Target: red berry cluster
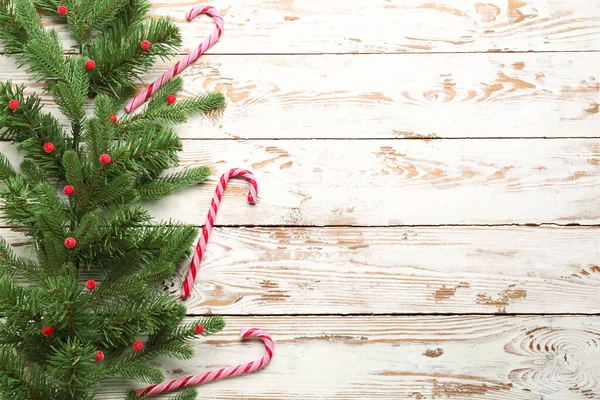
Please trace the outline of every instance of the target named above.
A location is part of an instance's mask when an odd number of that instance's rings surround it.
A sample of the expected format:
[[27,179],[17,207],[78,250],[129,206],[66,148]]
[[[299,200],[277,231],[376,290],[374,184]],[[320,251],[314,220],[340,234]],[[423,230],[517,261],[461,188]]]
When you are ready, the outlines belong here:
[[146,51],[150,49],[151,47],[151,42],[147,40],[143,40],[140,45],[143,50]]

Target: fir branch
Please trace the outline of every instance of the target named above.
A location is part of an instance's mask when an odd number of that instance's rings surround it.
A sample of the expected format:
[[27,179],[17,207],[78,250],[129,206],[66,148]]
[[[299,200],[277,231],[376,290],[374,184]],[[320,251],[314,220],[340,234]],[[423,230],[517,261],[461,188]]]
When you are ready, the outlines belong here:
[[16,16],[14,5],[14,0],[0,0],[0,38],[3,39],[4,50],[9,53],[22,53],[24,44],[28,41],[28,35],[26,30]]
[[88,96],[89,88],[89,77],[82,58],[78,58],[73,61],[66,64],[67,72],[66,70],[67,78],[54,84],[50,90],[54,97],[55,101],[63,113],[70,119],[73,124],[82,125],[85,117],[85,104]]
[[155,181],[168,183],[172,185],[174,190],[177,190],[189,187],[203,182],[210,176],[211,172],[209,168],[204,166],[193,167],[172,173],[166,176],[157,178]]
[[48,173],[38,165],[34,164],[31,159],[26,159],[21,162],[19,168],[21,173],[25,179],[29,182],[34,184],[38,183],[47,182],[49,178]]
[[40,16],[31,1],[16,0],[14,3],[14,11],[15,19],[27,34],[27,37],[36,37],[41,34],[44,30]]
[[43,183],[36,186],[34,190],[34,198],[35,202],[32,208],[36,216],[36,224],[35,229],[32,234],[42,237],[52,235],[58,238],[62,238],[66,237],[67,229],[70,221],[70,217],[66,205],[58,196],[55,189],[49,183]]
[[3,181],[16,175],[16,174],[9,160],[8,159],[4,154],[0,153],[0,180],[2,180]]
[[9,178],[4,181],[4,186],[0,192],[0,197],[3,201],[2,207],[3,219],[14,227],[24,227],[28,229],[34,228],[35,220],[35,214],[30,203],[32,195],[30,187],[19,174]]
[[95,212],[90,212],[85,214],[78,224],[74,234],[75,240],[76,238],[78,244],[77,249],[81,250],[83,248],[96,240],[99,236],[99,219]]
[[[24,86],[14,86],[9,82],[1,82],[0,87],[0,103],[8,104],[11,99],[19,100],[20,105],[19,109],[13,111],[6,108],[0,110],[0,116],[3,120],[3,129],[0,133],[0,139],[9,139],[16,143],[19,149],[25,152],[27,157],[34,162],[47,173],[61,178],[63,173],[60,160],[64,151],[71,146],[71,140],[65,137],[57,119],[49,113],[43,113],[41,109],[40,98],[36,95],[25,97],[23,93]],[[43,150],[43,145],[48,142],[54,143],[54,150],[50,155]]]
[[[97,66],[92,75],[92,87],[94,92],[109,94],[119,98],[125,93],[130,94],[135,88],[133,81],[138,79],[152,67],[158,57],[165,59],[175,54],[181,43],[181,37],[175,24],[169,18],[160,18],[133,25],[127,26],[117,23],[106,29],[93,46],[85,47],[85,57],[96,60]],[[152,47],[148,50],[141,49],[140,42],[145,39],[152,43]]]
[[93,399],[95,391],[98,381],[96,377],[100,368],[94,358],[96,350],[93,346],[82,343],[76,338],[69,338],[66,342],[57,344],[51,357],[48,363],[52,370],[53,375],[59,380],[67,383],[68,391],[68,395],[67,400],[89,400]]
[[74,187],[74,193],[78,202],[83,203],[85,186],[83,179],[83,168],[82,163],[77,152],[71,150],[65,152],[63,156],[62,163],[65,170],[65,179],[68,184]]
[[124,362],[114,366],[102,373],[105,377],[120,376],[134,380],[151,384],[156,384],[164,380],[164,376],[158,368],[148,366],[138,362],[133,361],[129,362]]
[[129,0],[96,0],[84,2],[82,6],[78,7],[69,15],[68,24],[75,38],[79,44],[84,44],[88,42],[91,34],[94,30],[101,30],[117,19],[118,15],[127,4]]
[[23,64],[28,64],[28,71],[36,78],[50,84],[55,83],[58,79],[64,82],[68,82],[70,77],[68,73],[70,69],[67,61],[63,54],[63,49],[56,31],[52,30],[48,31],[43,31],[37,36],[28,40],[24,47],[24,53],[20,61]]
[[27,326],[32,323],[39,323],[41,320],[41,298],[37,289],[28,287],[21,286],[7,277],[0,277],[0,309],[0,314],[9,320],[11,325],[16,325]]

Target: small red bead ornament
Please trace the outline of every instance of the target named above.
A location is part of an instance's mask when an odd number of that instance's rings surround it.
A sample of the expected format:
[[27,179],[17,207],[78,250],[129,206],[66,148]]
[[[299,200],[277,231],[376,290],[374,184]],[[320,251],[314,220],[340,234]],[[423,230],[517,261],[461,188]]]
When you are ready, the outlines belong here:
[[173,95],[169,95],[167,98],[167,103],[170,104],[171,104],[175,103],[176,99],[177,98]]
[[70,237],[66,238],[64,243],[66,247],[70,249],[74,248],[76,244],[76,240],[74,238]]
[[66,185],[63,189],[63,193],[68,196],[71,196],[74,192],[74,187],[70,185]]
[[102,351],[98,350],[95,354],[95,359],[98,363],[99,362],[103,361],[104,357],[104,353]]
[[91,291],[95,289],[97,285],[95,280],[88,280],[85,285],[87,289]]
[[144,346],[142,342],[141,341],[137,341],[133,343],[133,349],[136,351],[140,351],[142,350]]
[[63,16],[67,14],[68,10],[66,6],[62,5],[60,5],[57,10],[57,12],[58,14]]
[[146,40],[143,40],[140,45],[142,49],[146,51],[150,49],[151,48],[151,44],[150,41]]
[[85,64],[86,69],[90,70],[90,71],[94,69],[96,65],[94,60],[87,60]]
[[47,337],[51,336],[52,335],[54,331],[52,327],[50,326],[44,326],[42,330],[42,334]]
[[53,152],[55,147],[54,148],[54,144],[50,142],[46,142],[43,146],[43,150],[48,154]]
[[15,110],[17,110],[20,106],[20,104],[18,100],[14,99],[12,100],[10,100],[8,104],[9,108],[14,111]]
[[115,123],[116,123],[118,119],[116,115],[115,114],[111,114],[108,119],[112,122]]
[[105,165],[109,164],[111,160],[110,156],[107,154],[102,154],[99,159],[102,164]]
[[195,330],[196,334],[200,335],[204,332],[204,328],[203,325],[196,325]]

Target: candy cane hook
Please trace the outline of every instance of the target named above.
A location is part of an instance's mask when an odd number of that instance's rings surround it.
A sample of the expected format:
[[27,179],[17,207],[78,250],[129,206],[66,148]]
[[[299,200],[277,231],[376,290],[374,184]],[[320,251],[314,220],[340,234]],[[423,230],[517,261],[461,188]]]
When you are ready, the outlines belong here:
[[226,186],[230,178],[237,177],[244,177],[250,184],[250,189],[248,195],[248,202],[253,205],[257,200],[257,183],[253,174],[247,170],[234,168],[230,170],[221,176],[219,183],[217,187],[199,240],[186,277],[183,284],[181,296],[185,298],[189,297],[196,275],[208,241],[209,236],[212,230],[218,209]]
[[270,361],[273,355],[274,345],[272,340],[268,333],[258,328],[251,328],[240,331],[240,336],[244,339],[254,337],[262,339],[265,346],[265,355],[260,359],[233,367],[229,367],[211,371],[174,380],[168,381],[162,383],[139,389],[135,392],[137,397],[148,396],[152,396],[213,381],[253,372],[265,367]]
[[213,45],[218,41],[222,33],[224,24],[222,17],[218,10],[210,6],[197,6],[186,13],[187,20],[190,21],[200,14],[206,14],[212,16],[216,24],[216,28],[197,48],[177,62],[174,66],[153,83],[132,99],[125,107],[125,110],[128,114],[136,109],[152,96],[153,93],[159,89],[169,80],[174,76],[178,74],[197,59]]

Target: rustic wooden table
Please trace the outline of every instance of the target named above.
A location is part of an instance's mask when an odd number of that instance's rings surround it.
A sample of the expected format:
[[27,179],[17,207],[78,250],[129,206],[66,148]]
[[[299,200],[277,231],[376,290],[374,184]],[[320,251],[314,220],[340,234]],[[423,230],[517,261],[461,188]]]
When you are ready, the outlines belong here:
[[[184,73],[188,95],[214,90],[225,93],[229,102],[223,114],[197,119],[178,129],[184,142],[183,165],[209,165],[214,173],[210,182],[151,206],[154,215],[202,225],[218,175],[232,167],[248,167],[257,174],[261,201],[253,207],[245,203],[246,182],[231,181],[192,296],[187,302],[190,315],[223,314],[229,324],[223,333],[197,343],[197,356],[190,362],[164,362],[168,375],[178,377],[255,358],[263,353],[259,342],[242,343],[237,335],[241,327],[257,326],[268,330],[276,341],[275,359],[263,372],[201,387],[201,399],[600,399],[600,20],[599,0],[246,0],[209,2],[224,13],[225,32],[219,43]],[[185,23],[184,14],[196,0],[168,2],[154,1],[153,14],[171,16],[180,23],[186,48],[192,48],[214,28],[208,16]],[[0,56],[0,74],[40,91],[6,56]],[[117,381],[98,398],[115,399],[126,384]],[[146,77],[149,83],[172,64],[167,62]],[[21,236],[5,229],[2,233],[18,245]],[[181,276],[167,288],[178,292]],[[4,142],[2,150],[17,156]]]

